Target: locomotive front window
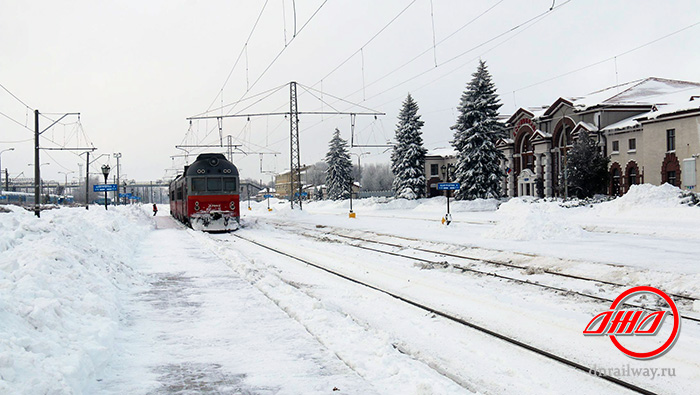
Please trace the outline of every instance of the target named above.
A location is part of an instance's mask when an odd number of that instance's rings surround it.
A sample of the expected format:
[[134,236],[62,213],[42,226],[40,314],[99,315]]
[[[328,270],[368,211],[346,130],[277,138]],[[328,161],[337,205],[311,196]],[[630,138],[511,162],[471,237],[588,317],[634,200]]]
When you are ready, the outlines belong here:
[[193,192],[205,191],[206,189],[206,182],[204,177],[193,177],[191,183]]
[[210,177],[208,178],[207,179],[207,191],[221,191],[222,189],[222,179],[219,177]]
[[236,178],[232,177],[226,177],[224,178],[223,179],[223,186],[224,191],[231,192],[235,192],[236,190]]

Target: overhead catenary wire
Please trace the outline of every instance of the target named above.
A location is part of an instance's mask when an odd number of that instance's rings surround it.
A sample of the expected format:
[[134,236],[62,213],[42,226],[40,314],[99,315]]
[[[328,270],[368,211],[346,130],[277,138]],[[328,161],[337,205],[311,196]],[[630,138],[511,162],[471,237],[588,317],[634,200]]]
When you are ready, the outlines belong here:
[[[257,78],[242,95],[231,107],[225,115],[231,114],[236,107],[238,103],[244,102],[249,91],[253,89],[269,70],[276,62],[289,46],[298,36],[320,11],[329,0],[324,0],[319,6],[299,29],[289,42],[287,46],[283,47],[263,71]],[[206,134],[204,138],[205,140],[209,134],[216,129],[213,129]],[[205,113],[208,113],[211,107],[209,107]],[[186,134],[183,140],[187,140],[187,134]]]
[[[573,0],[569,0],[561,4],[537,15],[477,45],[451,58],[446,61],[439,64],[438,67],[443,66],[481,47],[515,31],[519,31],[518,32],[490,49],[487,52],[496,48],[527,29],[547,16],[553,11],[557,10]],[[406,80],[372,96],[366,99],[368,100],[372,99],[415,79],[436,69],[436,67],[432,67]],[[424,51],[419,55],[380,79],[369,84],[370,86],[431,50],[432,47]],[[485,14],[499,4],[499,2],[476,17],[461,27],[458,31],[464,28]],[[317,126],[326,120],[322,120],[300,131],[303,132]],[[464,66],[464,64],[437,79],[443,78],[447,75],[452,73]],[[337,100],[346,102],[355,105],[355,104],[335,96],[329,95]],[[458,32],[456,31],[439,42],[443,42]],[[361,91],[360,88],[346,97],[348,97]],[[467,64],[473,61],[471,58]],[[275,141],[274,145],[281,141]],[[311,87],[306,88],[313,89]]]
[[[504,1],[505,0],[501,0],[496,3],[475,17],[441,40],[432,46],[423,51],[403,64],[368,85],[368,87],[392,75],[399,70],[410,64],[422,56],[429,52],[435,47],[440,45],[488,13]],[[347,59],[322,78],[322,80],[325,79],[336,71],[356,54],[359,50],[355,52]],[[399,14],[383,28],[370,39],[363,47],[367,46],[374,39],[395,20],[401,15]],[[358,92],[358,90],[347,96],[349,96]],[[312,85],[312,86],[316,86],[318,82]],[[401,13],[407,9],[406,7]]]
[[[491,47],[449,71],[443,74],[416,88],[412,89],[413,92],[420,90],[428,86],[430,86],[437,81],[450,75],[460,70],[464,67],[511,40],[523,33],[548,16],[552,14],[549,13],[542,13],[539,17],[526,27],[517,31],[517,32]],[[411,78],[393,86],[371,97],[371,99],[398,87],[412,80],[430,72],[434,69],[432,68],[426,70]],[[382,106],[388,103],[401,99],[403,97],[397,97],[381,104],[378,106]],[[559,6],[566,5],[567,1]]]
[[[537,22],[547,15],[557,10],[573,0],[569,0],[551,9],[547,10],[514,26],[507,30],[480,43],[442,62],[436,67],[431,67],[403,81],[368,98],[368,100],[378,96],[433,71],[466,55],[500,38],[520,29]],[[395,69],[394,71],[368,84],[370,86],[382,80],[390,75],[398,69]],[[347,95],[350,96],[359,92],[359,90]]]
[[227,76],[223,84],[218,93],[212,102],[208,107],[207,110],[211,109],[211,108],[218,98],[221,96],[233,73],[243,54],[243,52],[246,48],[256,28],[269,1],[270,0],[266,0],[261,9],[246,40],[244,45],[239,53],[239,54]]
[[386,24],[366,42],[357,50],[348,57],[332,70],[320,79],[320,81],[312,85],[313,86],[317,85],[321,81],[327,78],[344,65],[349,61],[356,55],[361,52],[363,48],[367,46],[383,32],[407,10],[418,0],[413,0]]
[[[279,58],[285,51],[289,46],[284,46],[268,65],[253,83],[247,91],[242,95],[241,99],[256,85],[276,62]],[[314,12],[295,34],[290,41],[289,44],[291,44],[296,38],[305,28],[318,13],[329,0],[324,0],[323,2]]]
[[435,23],[434,16],[433,4],[433,0],[430,0],[430,14],[431,18],[432,34],[433,47],[434,61],[435,67],[437,67],[437,63],[436,44]]
[[20,122],[8,115],[2,112],[0,112],[0,116],[1,115],[20,126],[25,129],[31,132],[34,132],[34,130],[28,127],[24,124]]
[[31,107],[25,102],[13,93],[7,88],[2,84],[0,82],[0,87],[4,90],[12,97],[23,105],[28,109],[33,110],[33,108]]
[[618,54],[584,66],[546,79],[523,87],[518,89],[512,91],[516,92],[534,87],[551,81],[598,65],[623,56],[660,41],[675,35],[699,25],[700,25],[700,21],[699,21],[692,24],[653,40],[640,45]]

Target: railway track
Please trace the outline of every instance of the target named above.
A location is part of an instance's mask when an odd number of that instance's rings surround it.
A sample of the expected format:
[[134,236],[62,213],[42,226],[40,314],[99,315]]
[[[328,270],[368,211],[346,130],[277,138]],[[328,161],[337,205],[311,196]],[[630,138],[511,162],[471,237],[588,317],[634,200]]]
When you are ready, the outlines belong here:
[[[629,231],[594,225],[581,225],[581,228],[587,232],[603,234],[614,234],[636,236],[652,236],[656,235],[652,232]],[[372,213],[363,213],[363,217],[381,218],[388,219],[399,219],[423,221],[434,223],[440,219],[415,217],[387,215],[379,215]],[[496,225],[498,221],[492,220],[487,220],[483,221],[475,220],[467,220],[453,219],[452,222],[454,223],[489,226]],[[691,239],[697,239],[697,237],[691,237]],[[686,233],[681,235],[687,237]]]
[[[306,233],[307,237],[325,238],[329,235],[352,241],[346,244],[353,247],[375,252],[418,261],[436,267],[444,266],[445,261],[438,261],[398,252],[384,250],[351,243],[354,242],[365,243],[384,246],[404,250],[410,250],[473,262],[486,264],[492,266],[527,271],[533,268],[509,262],[480,258],[461,254],[457,254],[390,242],[343,234],[341,228],[322,226],[323,232],[321,236],[316,236]],[[450,266],[461,271],[481,275],[489,276],[529,286],[537,287],[557,292],[576,295],[601,302],[612,303],[613,299],[588,293],[532,281],[487,270],[483,270],[457,264],[449,263]],[[551,276],[572,279],[579,281],[604,284],[618,288],[629,288],[630,284],[623,284],[594,278],[538,268],[541,273]],[[361,232],[374,236],[425,243],[425,241],[404,237],[366,231]],[[683,301],[692,308],[693,303],[699,299],[691,296],[666,292],[675,299]],[[681,318],[688,321],[700,322],[700,318],[682,314]],[[299,224],[289,224],[278,221],[278,225],[294,227],[298,231]],[[625,303],[630,306],[650,310],[654,309],[632,303]],[[304,228],[308,231],[314,231],[314,229]]]
[[[398,294],[389,290],[332,269],[323,265],[298,256],[270,245],[245,237],[240,234],[233,234],[232,236],[278,254],[303,263],[309,266],[358,285],[382,293],[402,302],[434,315],[477,331],[551,360],[558,362],[583,373],[589,375],[593,368],[508,336],[432,306],[428,305],[410,297]],[[601,374],[594,376],[608,382],[635,392],[643,394],[654,394],[654,392],[609,375]]]

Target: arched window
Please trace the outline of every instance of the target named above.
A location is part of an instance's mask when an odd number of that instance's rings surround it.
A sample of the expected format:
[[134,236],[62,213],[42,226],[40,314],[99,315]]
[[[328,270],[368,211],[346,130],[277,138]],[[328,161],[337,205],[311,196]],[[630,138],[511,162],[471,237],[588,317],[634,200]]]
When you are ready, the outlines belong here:
[[563,172],[565,166],[566,152],[571,148],[573,143],[572,132],[575,126],[574,122],[569,117],[563,117],[556,125],[552,137],[552,145],[554,149],[552,161],[553,167],[553,176],[552,180],[555,192],[560,193],[562,189],[561,185],[560,176]]
[[610,183],[610,192],[609,192],[611,196],[621,196],[622,192],[621,187],[621,166],[616,162],[611,165],[610,174],[611,174]]
[[531,140],[534,133],[534,131],[531,126],[527,124],[523,124],[518,130],[515,143],[515,152],[517,159],[515,164],[516,176],[520,174],[520,172],[526,169],[534,170],[534,151]]
[[679,161],[675,154],[676,153],[667,153],[662,164],[662,169],[661,173],[662,179],[662,183],[668,183],[675,186],[680,186],[681,175],[681,171]]
[[630,161],[626,167],[626,179],[625,192],[629,190],[632,185],[640,184],[639,169],[635,161]]

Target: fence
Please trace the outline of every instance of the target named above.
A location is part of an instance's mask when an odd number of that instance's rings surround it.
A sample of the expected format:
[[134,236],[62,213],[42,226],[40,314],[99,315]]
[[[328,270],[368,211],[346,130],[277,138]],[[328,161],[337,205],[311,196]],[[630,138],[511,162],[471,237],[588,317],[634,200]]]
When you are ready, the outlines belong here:
[[376,197],[393,197],[394,195],[394,191],[392,190],[382,190],[380,191],[360,191],[359,194],[359,198]]

